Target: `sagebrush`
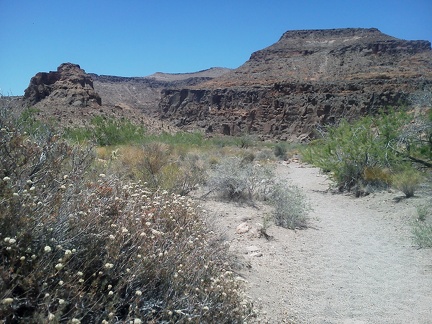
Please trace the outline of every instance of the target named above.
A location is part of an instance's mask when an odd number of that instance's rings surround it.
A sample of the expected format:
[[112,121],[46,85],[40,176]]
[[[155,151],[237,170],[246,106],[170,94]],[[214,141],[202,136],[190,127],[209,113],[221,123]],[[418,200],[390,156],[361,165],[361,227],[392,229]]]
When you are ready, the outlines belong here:
[[307,218],[310,207],[306,197],[298,187],[277,180],[274,171],[274,167],[270,165],[264,165],[244,158],[232,157],[222,161],[214,167],[209,176],[208,185],[211,191],[214,191],[222,197],[231,200],[253,203],[257,199],[268,203],[273,206],[272,217],[275,224],[289,229],[304,228],[307,226]]
[[208,179],[208,185],[211,190],[219,194],[220,196],[229,200],[244,201],[252,201],[256,198],[262,196],[268,196],[272,186],[273,172],[272,168],[268,165],[263,165],[255,163],[248,158],[228,157],[214,166],[214,167],[210,172]]
[[303,192],[296,186],[289,186],[285,183],[277,182],[273,188],[271,194],[271,202],[274,207],[273,214],[275,224],[287,228],[294,229],[307,227],[307,215],[311,208]]

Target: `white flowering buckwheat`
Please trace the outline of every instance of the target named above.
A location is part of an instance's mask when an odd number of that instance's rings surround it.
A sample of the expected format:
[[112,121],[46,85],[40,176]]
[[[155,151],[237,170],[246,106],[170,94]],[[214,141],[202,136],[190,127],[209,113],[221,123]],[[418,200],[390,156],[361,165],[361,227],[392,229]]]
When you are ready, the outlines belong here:
[[9,305],[14,302],[13,298],[5,298],[2,300],[2,304],[7,305]]

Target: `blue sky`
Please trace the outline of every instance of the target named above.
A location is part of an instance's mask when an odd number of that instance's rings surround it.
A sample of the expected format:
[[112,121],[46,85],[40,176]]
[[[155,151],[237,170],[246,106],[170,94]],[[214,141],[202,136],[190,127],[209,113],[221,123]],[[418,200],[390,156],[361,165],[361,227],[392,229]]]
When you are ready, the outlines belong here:
[[233,0],[227,1],[183,0],[13,0],[0,0],[0,92],[4,95],[22,95],[32,76],[38,72],[54,70],[63,62],[77,63],[88,72],[122,76],[145,76],[157,72],[194,72],[215,66],[236,68],[249,59],[251,53],[273,44],[286,30],[307,29],[322,29],[352,27],[377,28],[389,35],[408,40],[432,40],[432,0],[300,0]]

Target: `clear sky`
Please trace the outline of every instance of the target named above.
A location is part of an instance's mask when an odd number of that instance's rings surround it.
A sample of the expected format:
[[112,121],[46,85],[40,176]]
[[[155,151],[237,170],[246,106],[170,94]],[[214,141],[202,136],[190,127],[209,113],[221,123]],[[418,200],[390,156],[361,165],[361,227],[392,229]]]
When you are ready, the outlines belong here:
[[194,0],[0,0],[0,93],[4,95],[22,95],[32,76],[38,72],[55,70],[61,63],[70,62],[78,64],[88,72],[121,76],[145,76],[157,72],[181,73],[197,71],[217,66],[222,67],[236,68],[249,59],[251,53],[275,43],[285,31],[300,29],[320,29],[354,27],[370,28],[375,27],[394,37],[411,40],[432,40],[432,0],[222,0],[216,1]]

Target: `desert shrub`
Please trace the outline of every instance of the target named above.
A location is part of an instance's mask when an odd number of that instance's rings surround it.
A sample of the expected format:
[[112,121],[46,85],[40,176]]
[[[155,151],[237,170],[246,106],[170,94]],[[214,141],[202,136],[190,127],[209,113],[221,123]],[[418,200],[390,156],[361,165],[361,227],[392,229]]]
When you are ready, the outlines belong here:
[[53,123],[49,124],[49,121],[45,121],[43,122],[36,118],[37,114],[38,114],[39,110],[34,108],[27,108],[22,111],[18,117],[15,123],[22,133],[26,133],[31,134],[33,138],[45,138],[53,133]]
[[416,207],[417,215],[417,220],[421,221],[425,221],[428,217],[431,217],[432,219],[432,200],[428,203],[430,204],[424,203],[426,204],[419,205]]
[[408,140],[410,154],[417,158],[426,160],[432,165],[432,88],[429,86],[422,90],[415,93],[410,96],[410,100],[414,107],[416,107],[417,115],[414,119],[414,122],[407,125],[401,137],[405,140]]
[[238,138],[238,145],[240,148],[247,149],[253,145],[254,141],[254,140],[252,136],[247,134],[244,134]]
[[155,142],[167,144],[167,145],[178,148],[185,148],[189,149],[193,147],[198,147],[200,148],[205,147],[209,144],[201,132],[177,132],[173,134],[168,133],[164,133],[166,132],[157,135],[155,134],[146,136],[144,140],[146,144],[147,143]]
[[170,158],[169,147],[161,143],[154,142],[144,145],[143,148],[144,153],[141,161],[140,159],[138,166],[143,175],[146,182],[153,188],[159,188],[161,181],[161,170],[170,162]]
[[408,115],[402,112],[396,112],[390,111],[374,117],[366,116],[353,123],[343,120],[336,126],[328,127],[322,138],[315,141],[302,150],[303,159],[331,173],[340,190],[350,190],[354,187],[360,185],[376,184],[387,185],[389,178],[387,170],[391,170],[402,165],[409,166],[406,157],[403,153],[405,149],[405,144],[401,142],[399,137],[402,127],[408,123],[409,119]]
[[250,162],[250,161],[237,157],[228,157],[215,166],[210,172],[208,179],[208,185],[211,191],[218,193],[222,197],[230,200],[243,201],[252,200],[261,196],[267,196],[273,176],[273,170],[268,166]]
[[133,124],[131,121],[124,119],[105,118],[101,116],[97,116],[91,119],[90,127],[69,128],[65,130],[65,137],[80,143],[88,141],[91,141],[95,144],[101,146],[109,146],[142,142],[145,134],[145,130],[142,126]]
[[197,154],[187,153],[183,156],[171,156],[174,160],[162,167],[158,175],[158,187],[172,192],[177,193],[183,196],[189,193],[193,190],[197,189],[197,187],[205,182],[206,174],[206,164],[202,158]]
[[413,225],[413,238],[415,243],[421,248],[432,248],[432,200],[430,200],[423,204],[417,206],[416,211],[417,209],[417,217]]
[[393,174],[391,178],[393,186],[403,192],[407,198],[413,197],[416,190],[424,178],[422,173],[413,168],[406,168],[408,169],[403,169]]
[[242,164],[252,163],[256,158],[256,156],[255,152],[247,150],[242,154],[240,156],[242,159]]
[[424,222],[419,221],[414,225],[413,230],[413,234],[415,243],[421,248],[432,248],[432,224],[431,224]]
[[287,151],[288,151],[287,147],[287,143],[282,142],[278,142],[280,143],[275,144],[274,149],[274,155],[278,158],[282,160],[285,160],[287,157]]
[[261,148],[257,153],[256,151],[256,160],[261,161],[275,161],[275,157],[274,152],[272,149],[264,147],[265,148]]
[[240,281],[236,280],[232,270],[233,264],[226,247],[212,231],[192,202],[184,197],[163,191],[154,192],[139,183],[121,182],[116,175],[95,174],[92,148],[71,146],[55,136],[45,143],[37,143],[0,119],[0,276],[0,317],[7,322],[77,322],[90,323],[113,322],[204,322],[241,323],[247,315],[248,308],[240,294]]
[[363,175],[362,176],[365,183],[370,184],[376,187],[378,187],[383,186],[387,188],[391,183],[392,179],[392,174],[389,168],[384,168],[376,166],[374,167],[365,167],[363,171]]
[[201,155],[187,152],[182,152],[179,156],[178,151],[163,143],[155,142],[151,142],[143,145],[125,145],[114,148],[101,147],[97,148],[99,160],[107,169],[120,175],[124,178],[136,181],[141,181],[153,190],[162,189],[182,195],[187,194],[205,181],[205,170],[207,166]]
[[279,182],[274,185],[271,192],[270,201],[274,207],[273,212],[273,218],[276,225],[291,229],[302,228],[306,228],[307,217],[310,207],[305,195],[303,193],[297,186],[289,185]]
[[285,183],[276,181],[272,166],[250,162],[237,158],[227,158],[221,162],[210,172],[208,183],[210,189],[218,193],[221,197],[237,201],[247,201],[252,202],[256,200],[266,201],[274,207],[272,213],[272,219],[276,225],[291,229],[307,227],[307,217],[310,207],[306,197],[298,187],[289,185]]

